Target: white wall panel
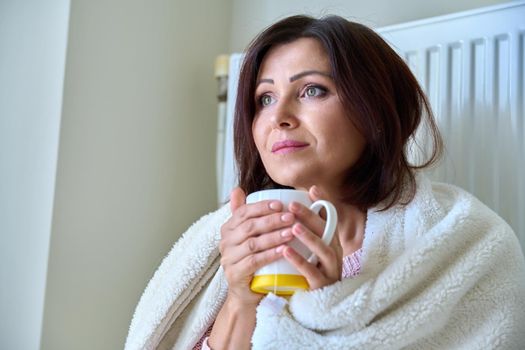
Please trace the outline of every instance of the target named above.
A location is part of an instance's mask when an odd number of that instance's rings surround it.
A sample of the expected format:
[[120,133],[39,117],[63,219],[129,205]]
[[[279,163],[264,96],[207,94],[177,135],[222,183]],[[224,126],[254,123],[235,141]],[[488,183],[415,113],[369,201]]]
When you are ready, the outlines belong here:
[[498,5],[478,10],[385,28],[378,30],[405,59],[426,91],[445,141],[446,150],[444,161],[430,174],[434,179],[456,184],[472,192],[486,204],[501,215],[514,229],[520,239],[523,248],[525,244],[525,183],[524,110],[523,106],[524,56],[525,1],[517,1],[504,5]]

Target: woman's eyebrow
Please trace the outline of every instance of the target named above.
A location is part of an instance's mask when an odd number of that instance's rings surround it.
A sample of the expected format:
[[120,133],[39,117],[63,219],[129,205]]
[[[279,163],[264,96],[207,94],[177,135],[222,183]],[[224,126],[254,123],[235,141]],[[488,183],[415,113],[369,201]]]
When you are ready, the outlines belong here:
[[256,87],[262,83],[267,83],[274,84],[274,80],[272,79],[261,79],[256,82]]
[[320,75],[332,78],[331,74],[325,72],[314,70],[306,70],[308,71],[301,72],[292,76],[289,78],[290,82],[292,82],[301,78],[308,75]]
[[[294,75],[289,78],[289,82],[293,82],[305,76],[312,75],[321,75],[329,78],[332,79],[332,78],[331,74],[325,72],[314,70],[306,70],[308,71],[301,72]],[[273,79],[265,78],[266,79],[261,79],[256,82],[256,88],[260,83],[265,83],[274,84],[274,80]]]

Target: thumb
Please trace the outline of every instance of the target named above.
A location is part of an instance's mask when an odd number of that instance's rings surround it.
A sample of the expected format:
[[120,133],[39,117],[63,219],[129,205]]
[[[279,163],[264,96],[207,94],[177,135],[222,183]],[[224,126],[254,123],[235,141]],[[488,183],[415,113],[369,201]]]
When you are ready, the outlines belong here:
[[319,187],[315,185],[314,185],[310,187],[308,192],[309,192],[310,199],[313,201],[317,201],[318,200],[323,199],[323,194]]
[[239,208],[241,206],[245,204],[246,197],[245,192],[239,187],[237,187],[232,190],[230,197],[230,204],[231,210],[232,212]]
[[[313,202],[324,199],[327,200],[327,199],[324,193],[318,186],[314,185],[309,188],[308,194],[309,193],[310,198]],[[321,217],[325,220],[326,220],[326,210],[323,208],[319,213]]]

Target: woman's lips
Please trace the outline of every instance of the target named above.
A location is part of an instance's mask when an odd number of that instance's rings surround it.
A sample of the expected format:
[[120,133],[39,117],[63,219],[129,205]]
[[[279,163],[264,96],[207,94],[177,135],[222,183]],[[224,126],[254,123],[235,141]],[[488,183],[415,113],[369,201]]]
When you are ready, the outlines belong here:
[[294,152],[308,146],[308,143],[292,140],[282,140],[284,141],[279,141],[273,144],[272,149],[272,153],[275,153],[282,154]]

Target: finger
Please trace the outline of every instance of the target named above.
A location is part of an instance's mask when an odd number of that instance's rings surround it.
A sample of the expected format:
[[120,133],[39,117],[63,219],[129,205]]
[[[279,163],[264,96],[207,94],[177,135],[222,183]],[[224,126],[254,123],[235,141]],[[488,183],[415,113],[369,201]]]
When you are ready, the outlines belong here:
[[342,260],[342,247],[339,238],[339,236],[337,230],[334,234],[334,236],[330,244],[331,247],[335,249],[337,253],[341,253],[339,255],[341,258]]
[[232,247],[223,253],[222,257],[224,264],[234,264],[248,256],[270,249],[275,248],[291,241],[294,237],[290,228],[286,228],[286,229],[264,234],[254,237],[250,237],[239,245]]
[[[318,186],[314,185],[310,187],[309,191],[309,195],[310,199],[314,202],[322,199],[330,201],[330,200],[326,195]],[[326,211],[323,207],[319,213],[319,216],[323,218],[324,219],[326,219]]]
[[254,254],[245,257],[235,264],[231,265],[230,270],[241,275],[253,275],[256,271],[265,266],[277,260],[283,256],[283,251],[286,247],[285,245],[281,245],[277,247],[270,249]]
[[309,196],[311,200],[315,202],[315,201],[319,200],[324,199],[323,194],[319,187],[315,185],[314,185],[312,186],[311,186],[308,192],[309,192]]
[[287,246],[287,247],[283,249],[283,255],[285,259],[289,262],[296,268],[298,272],[306,278],[311,289],[315,289],[326,279],[322,272],[317,267],[310,263],[301,255],[292,248]]
[[326,225],[326,221],[318,214],[314,212],[307,207],[297,202],[293,202],[289,204],[289,211],[295,215],[296,219],[302,223],[318,236],[322,238],[324,231]]
[[231,211],[233,212],[237,210],[241,205],[245,204],[246,197],[245,192],[239,187],[237,187],[232,190],[230,197],[230,203]]
[[227,233],[223,237],[228,245],[239,245],[250,238],[286,228],[290,228],[296,221],[294,214],[287,212],[281,212],[279,213],[274,213],[262,217],[252,218],[247,220],[242,223],[229,234]]
[[303,225],[298,223],[292,227],[292,231],[293,235],[303,243],[312,253],[316,255],[320,263],[328,269],[332,266],[337,259],[337,255],[335,251],[332,247],[325,244],[320,237],[315,234],[309,230]]
[[282,203],[280,201],[272,200],[267,200],[258,202],[239,206],[233,213],[232,211],[232,217],[228,221],[228,226],[231,228],[235,228],[240,225],[244,222],[252,218],[256,218],[265,216],[274,213],[282,211],[283,207]]

